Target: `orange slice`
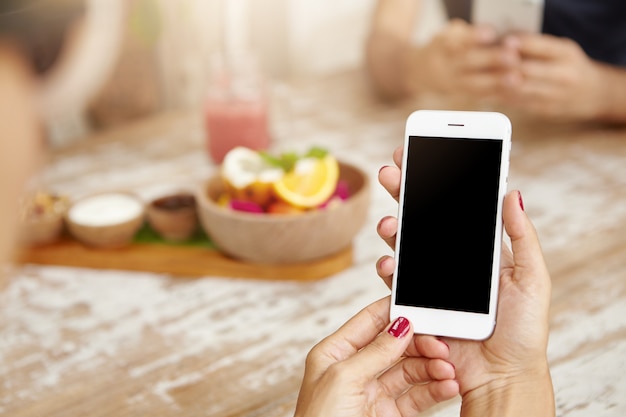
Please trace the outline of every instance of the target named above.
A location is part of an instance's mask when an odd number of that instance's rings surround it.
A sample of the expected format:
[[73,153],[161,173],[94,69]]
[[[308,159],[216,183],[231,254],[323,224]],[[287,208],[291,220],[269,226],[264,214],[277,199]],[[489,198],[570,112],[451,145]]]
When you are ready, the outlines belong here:
[[319,206],[328,200],[332,195],[336,188],[339,176],[339,166],[337,160],[329,154],[322,158],[305,158],[298,161],[293,170],[286,174],[279,180],[274,183],[274,192],[279,199],[293,206],[303,208],[311,208]]

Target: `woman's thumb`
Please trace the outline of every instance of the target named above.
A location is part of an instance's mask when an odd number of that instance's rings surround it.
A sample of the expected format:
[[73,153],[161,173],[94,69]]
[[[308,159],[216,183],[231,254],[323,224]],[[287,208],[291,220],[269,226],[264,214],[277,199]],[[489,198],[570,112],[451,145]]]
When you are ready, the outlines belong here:
[[530,274],[534,276],[538,274],[547,274],[547,268],[546,268],[540,243],[535,228],[525,212],[524,203],[520,191],[515,190],[509,192],[505,197],[503,209],[503,219],[506,232],[510,238],[516,273],[516,279],[523,279],[525,274]]
[[370,343],[349,359],[345,361],[347,365],[365,377],[373,377],[380,373],[398,360],[407,348],[411,339],[412,331],[412,326],[408,319],[402,317],[398,317],[382,332]]

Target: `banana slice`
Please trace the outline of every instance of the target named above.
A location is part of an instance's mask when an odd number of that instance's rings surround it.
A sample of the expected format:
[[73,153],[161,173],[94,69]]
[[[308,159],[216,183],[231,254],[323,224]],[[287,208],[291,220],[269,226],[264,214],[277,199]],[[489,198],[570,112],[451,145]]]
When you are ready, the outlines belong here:
[[242,147],[237,147],[228,152],[222,163],[221,170],[221,174],[225,184],[225,191],[232,200],[237,200],[254,202],[262,207],[265,207],[274,199],[273,184],[283,178],[284,172],[282,168],[271,165],[257,152],[248,148]]

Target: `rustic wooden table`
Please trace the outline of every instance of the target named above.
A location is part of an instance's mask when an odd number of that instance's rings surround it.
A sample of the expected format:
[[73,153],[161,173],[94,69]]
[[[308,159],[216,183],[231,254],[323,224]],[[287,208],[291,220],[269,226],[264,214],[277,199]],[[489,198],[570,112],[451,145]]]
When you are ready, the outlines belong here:
[[[375,275],[375,259],[390,251],[377,237],[374,226],[381,216],[395,213],[396,205],[375,181],[379,166],[391,163],[392,150],[402,142],[405,117],[422,102],[388,106],[371,98],[362,75],[346,74],[328,79],[284,86],[275,110],[275,149],[304,149],[313,144],[326,147],[340,158],[365,168],[372,182],[372,202],[367,224],[355,239],[353,266],[329,277],[312,282],[242,279],[211,276],[193,279],[151,273],[72,268],[60,266],[17,265],[10,269],[11,284],[1,296],[0,327],[0,415],[15,416],[252,416],[279,417],[292,415],[306,354],[313,345],[365,305],[389,292]],[[626,164],[626,129],[585,126],[554,126],[513,118],[513,148],[509,186],[523,190],[526,208],[538,228],[554,282],[549,352],[559,416],[626,416]],[[201,118],[188,113],[163,115],[84,140],[72,148],[53,153],[41,179],[45,186],[73,196],[104,189],[144,189],[155,184],[197,181],[211,174],[216,167],[206,158]],[[424,415],[457,416],[459,399],[444,403]]]

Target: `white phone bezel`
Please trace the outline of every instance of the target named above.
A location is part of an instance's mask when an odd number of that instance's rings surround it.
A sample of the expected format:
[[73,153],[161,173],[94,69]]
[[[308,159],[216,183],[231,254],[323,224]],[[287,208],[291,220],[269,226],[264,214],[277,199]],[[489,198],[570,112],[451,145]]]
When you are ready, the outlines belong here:
[[[497,218],[502,220],[502,206],[507,187],[511,134],[511,123],[504,114],[493,112],[441,111],[421,110],[411,113],[406,122],[402,168],[407,167],[407,148],[410,136],[442,137],[446,138],[489,139],[503,140],[497,210]],[[398,269],[397,259],[392,284],[390,316],[392,320],[400,316],[406,317],[412,322],[415,333],[454,337],[465,339],[484,340],[492,334],[495,326],[499,282],[500,256],[503,227],[501,220],[496,222],[496,226],[489,310],[488,314],[396,305],[396,281]],[[400,190],[398,213],[398,225],[402,224],[404,194],[405,190],[405,172],[403,168]],[[402,231],[399,225],[396,237],[395,255],[399,253]]]
[[529,33],[540,33],[542,29],[544,8],[544,0],[472,0],[471,23],[491,26],[501,35],[518,32]]

